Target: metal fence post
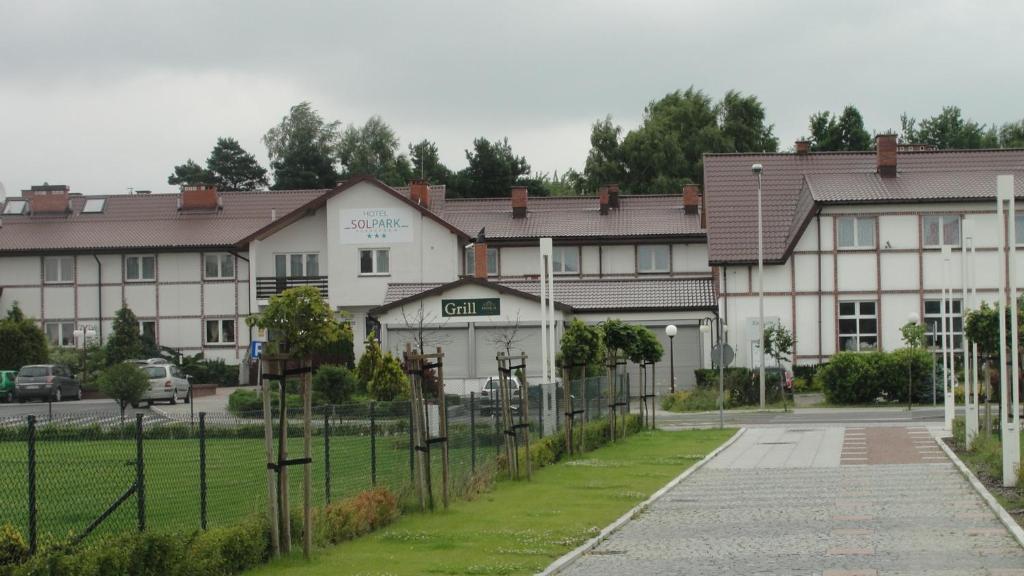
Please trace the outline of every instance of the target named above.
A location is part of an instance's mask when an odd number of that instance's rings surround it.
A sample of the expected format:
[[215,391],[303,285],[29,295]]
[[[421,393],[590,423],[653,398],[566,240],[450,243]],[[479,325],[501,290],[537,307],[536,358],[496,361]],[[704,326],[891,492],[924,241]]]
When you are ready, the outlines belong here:
[[543,385],[539,385],[537,388],[539,393],[538,412],[537,410],[538,418],[538,436],[541,438],[545,437],[543,421],[543,415],[546,408],[545,399],[545,393]]
[[475,393],[471,391],[469,402],[470,407],[471,445],[471,470],[474,474],[476,470],[476,424],[475,417],[476,413],[475,404]]
[[376,486],[377,466],[376,433],[375,402],[371,401],[369,406],[370,426],[371,479],[371,486]]
[[324,417],[324,425],[323,429],[324,443],[324,458],[325,480],[325,504],[331,504],[331,475],[330,444],[331,429],[330,426],[330,413],[325,410]]
[[136,440],[136,483],[138,528],[139,532],[145,531],[146,525],[145,500],[144,461],[143,442],[143,414],[136,414],[135,438]]
[[409,460],[410,480],[415,482],[415,464],[414,457],[415,445],[413,425],[414,411],[413,403],[410,399],[409,404],[409,409],[408,414],[409,418],[408,422],[409,434]]
[[28,478],[28,524],[29,550],[30,554],[35,554],[37,547],[37,514],[36,491],[36,417],[30,414],[27,418]]
[[206,412],[199,412],[199,446],[200,468],[200,522],[202,531],[207,529],[207,492],[206,447]]

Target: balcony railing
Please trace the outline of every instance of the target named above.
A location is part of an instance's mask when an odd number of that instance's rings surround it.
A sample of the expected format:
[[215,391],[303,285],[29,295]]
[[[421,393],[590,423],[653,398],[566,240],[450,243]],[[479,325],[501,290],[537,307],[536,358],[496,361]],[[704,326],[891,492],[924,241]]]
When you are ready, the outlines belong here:
[[289,277],[256,277],[256,291],[258,299],[267,299],[272,296],[280,293],[287,289],[302,286],[313,286],[319,289],[322,297],[328,298],[328,278],[325,276],[291,276]]

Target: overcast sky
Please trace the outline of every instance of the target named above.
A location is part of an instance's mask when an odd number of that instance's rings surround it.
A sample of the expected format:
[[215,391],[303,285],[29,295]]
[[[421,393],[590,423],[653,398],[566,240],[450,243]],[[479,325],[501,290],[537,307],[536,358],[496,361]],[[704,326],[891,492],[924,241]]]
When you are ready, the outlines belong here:
[[759,96],[784,150],[806,132],[810,113],[856,104],[872,132],[898,128],[901,111],[918,117],[936,114],[942,105],[955,104],[980,123],[1004,122],[1024,117],[1024,33],[1024,1],[829,2],[623,1],[616,2],[522,1],[213,2],[4,0],[0,6],[0,179],[11,193],[48,180],[87,194],[123,193],[129,188],[171,191],[166,179],[173,166],[191,157],[202,164],[219,135],[235,137],[266,166],[266,150],[260,137],[297,103],[309,99],[326,119],[361,124],[372,114],[382,115],[406,144],[426,138],[436,141],[446,164],[455,169],[465,166],[464,151],[475,137],[508,138],[515,152],[526,156],[536,173],[582,167],[589,145],[590,123],[608,114],[627,129],[636,126],[647,102],[692,84],[717,99],[729,88]]

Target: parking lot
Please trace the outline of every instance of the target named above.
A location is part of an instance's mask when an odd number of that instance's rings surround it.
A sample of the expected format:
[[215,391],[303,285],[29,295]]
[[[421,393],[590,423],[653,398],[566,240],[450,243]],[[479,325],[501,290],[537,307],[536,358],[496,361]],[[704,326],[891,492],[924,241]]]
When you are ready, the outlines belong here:
[[[110,399],[93,399],[91,400],[66,400],[59,402],[44,402],[34,401],[23,403],[0,403],[0,425],[5,425],[13,422],[18,423],[30,414],[42,420],[51,418],[82,425],[115,423],[120,420],[118,403]],[[141,413],[147,421],[165,420],[164,416],[147,408],[134,409],[130,407],[125,412],[126,419],[134,419],[136,413]]]

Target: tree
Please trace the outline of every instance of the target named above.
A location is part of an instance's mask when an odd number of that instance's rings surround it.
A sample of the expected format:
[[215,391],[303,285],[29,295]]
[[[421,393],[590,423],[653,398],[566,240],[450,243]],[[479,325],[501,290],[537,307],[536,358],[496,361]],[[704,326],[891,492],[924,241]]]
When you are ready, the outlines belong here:
[[923,348],[925,343],[926,329],[922,323],[908,322],[900,328],[901,333],[901,337],[905,345],[910,348]]
[[530,174],[531,168],[525,158],[514,154],[506,138],[493,142],[483,138],[478,138],[474,140],[472,151],[466,150],[467,167],[458,173],[457,177],[453,178],[451,184],[453,195],[459,197],[506,197],[510,195],[511,187],[523,177]]
[[124,305],[116,314],[112,328],[112,333],[106,344],[106,358],[109,365],[118,364],[133,359],[138,359],[143,356],[144,348],[137,318],[130,308]]
[[270,129],[263,138],[271,161],[270,167],[274,172],[274,189],[302,189],[335,187],[339,178],[334,166],[335,162],[334,155],[339,136],[339,122],[326,123],[309,102],[303,102],[291,108],[278,125]]
[[410,163],[404,155],[398,154],[399,146],[398,138],[390,126],[379,116],[374,115],[363,126],[358,127],[351,125],[346,128],[339,141],[336,150],[336,155],[342,167],[342,177],[347,178],[358,175],[371,175],[390,185],[401,185],[407,183],[412,177],[413,172]]
[[14,301],[5,318],[0,321],[0,370],[17,370],[25,365],[46,363],[48,359],[48,342],[45,334],[35,321],[26,318],[18,303]]
[[206,163],[207,171],[213,175],[215,184],[221,189],[230,191],[259,189],[267,185],[267,170],[260,166],[254,155],[245,151],[234,138],[219,138]]
[[592,191],[605,184],[624,182],[626,169],[620,148],[622,127],[613,124],[611,115],[593,123],[590,138],[591,147],[586,160],[583,175],[583,180],[587,191]]
[[389,352],[382,357],[381,361],[377,366],[368,387],[368,391],[371,397],[378,401],[393,401],[407,397],[410,387],[409,380],[397,358]]
[[620,351],[624,352],[627,357],[637,355],[637,332],[632,325],[627,324],[619,319],[607,319],[599,325],[602,331],[607,352],[611,355]]
[[358,388],[358,381],[354,372],[345,366],[325,364],[320,366],[314,375],[312,383],[314,392],[320,396],[322,400],[330,404],[341,404],[349,401]]
[[329,304],[325,301],[318,288],[311,286],[302,286],[288,289],[272,297],[269,303],[260,313],[249,316],[246,321],[249,326],[267,330],[274,338],[267,344],[272,352],[286,354],[294,359],[307,359],[317,353],[327,349],[341,338],[342,328]]
[[99,389],[105,394],[118,402],[122,422],[124,419],[125,411],[128,405],[138,403],[149,388],[148,376],[137,366],[125,363],[117,363],[107,368],[99,377]]
[[579,367],[585,367],[600,363],[602,359],[603,344],[601,330],[596,327],[585,324],[575,317],[566,328],[560,341],[560,350],[563,368],[569,370]]
[[198,185],[203,184],[212,185],[216,183],[216,177],[211,171],[200,166],[191,159],[188,159],[184,164],[175,166],[172,173],[167,180],[168,184],[173,185]]
[[731,152],[775,152],[778,147],[778,140],[773,133],[774,125],[766,124],[764,107],[754,95],[746,95],[731,89],[725,95],[717,108],[721,131],[727,141],[727,146]]
[[635,325],[633,328],[635,336],[635,344],[631,353],[630,360],[638,364],[653,364],[660,361],[664,354],[664,349],[652,330],[644,326]]
[[923,119],[919,122],[915,119],[904,114],[901,118],[902,131],[901,140],[908,143],[930,144],[940,149],[965,149],[994,148],[999,146],[999,135],[994,127],[989,128],[970,119],[963,118],[961,110],[958,106],[946,106],[935,116]]
[[1024,148],[1024,118],[1022,120],[1003,124],[999,129],[998,134],[999,147],[1004,148]]
[[382,354],[379,343],[376,338],[375,334],[371,333],[367,337],[363,354],[360,358],[357,367],[356,372],[361,391],[367,390],[377,368],[383,360]]
[[788,362],[792,353],[794,344],[794,339],[791,331],[780,324],[771,324],[764,329],[764,336],[765,354],[775,360],[777,367],[781,367],[782,362]]
[[864,127],[863,119],[858,109],[852,105],[847,105],[841,114],[836,117],[827,111],[815,113],[810,117],[809,126],[811,132],[812,150],[817,151],[859,151],[870,150],[872,145],[872,137]]
[[414,145],[408,144],[409,156],[412,166],[412,176],[432,183],[447,183],[452,173],[440,160],[437,145],[433,142],[425,139]]

